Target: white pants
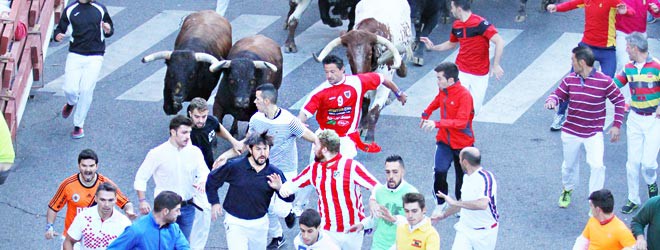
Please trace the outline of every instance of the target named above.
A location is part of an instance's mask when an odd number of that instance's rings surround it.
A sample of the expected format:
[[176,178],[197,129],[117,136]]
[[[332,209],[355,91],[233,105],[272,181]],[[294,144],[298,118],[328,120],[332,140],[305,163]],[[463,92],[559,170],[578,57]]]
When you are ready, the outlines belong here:
[[67,57],[65,68],[65,82],[63,86],[63,90],[66,98],[69,105],[76,105],[73,118],[74,126],[83,127],[88,112],[92,102],[94,89],[102,66],[103,56],[85,56],[73,53],[69,53]]
[[473,100],[475,116],[478,114],[483,104],[487,88],[488,88],[489,76],[488,74],[484,75],[475,75],[459,71],[459,79],[461,83],[464,87],[468,89],[472,96]]
[[476,230],[469,228],[467,228],[458,223],[453,226],[456,230],[456,233],[454,241],[452,246],[452,250],[491,250],[495,249],[496,244],[497,240],[498,230],[499,226],[493,228],[489,228],[481,230]]
[[229,5],[230,0],[217,0],[216,9],[215,11],[219,14],[224,17],[225,15],[225,13]]
[[362,249],[363,237],[363,231],[347,233],[341,232],[334,232],[323,230],[324,233],[334,239],[338,246],[343,250],[351,250]]
[[[280,199],[277,194],[274,194],[271,199],[269,206],[267,215],[269,220],[268,234],[268,238],[280,237],[283,236],[283,229],[280,222],[280,218],[286,217],[291,211],[292,203],[286,202]],[[283,172],[285,177],[288,181],[297,176],[297,171],[292,171],[290,172]]]
[[588,138],[583,138],[566,133],[562,131],[561,136],[563,147],[563,155],[564,159],[562,165],[562,182],[564,190],[573,190],[575,187],[579,179],[579,170],[581,150],[581,146],[584,145],[586,156],[586,161],[590,167],[591,171],[589,182],[589,194],[603,188],[605,179],[605,172],[606,168],[603,163],[604,151],[603,133],[600,132]]
[[226,232],[226,236],[228,248],[230,250],[266,249],[267,245],[268,220],[267,216],[252,220],[248,220],[237,218],[226,212],[224,224]]
[[641,204],[639,192],[639,180],[640,170],[646,184],[649,185],[655,183],[657,178],[656,171],[658,167],[657,158],[660,147],[660,120],[653,115],[649,116],[642,116],[631,110],[628,116],[627,125],[627,136],[628,140],[627,145],[627,161],[626,165],[627,173],[628,193],[628,199],[636,204]]
[[[616,30],[616,58],[617,64],[616,71],[617,73],[621,71],[625,65],[627,63],[631,61],[627,52],[626,51],[626,45],[627,43],[625,39],[629,34]],[[631,95],[630,90],[627,84],[619,90],[624,96],[626,104],[631,102]],[[646,31],[644,34],[646,37]]]
[[196,192],[193,198],[195,204],[201,207],[204,211],[200,211],[197,209],[195,209],[195,216],[190,236],[190,248],[194,250],[204,250],[208,239],[211,223],[211,206],[208,202],[207,198],[206,193],[200,192]]

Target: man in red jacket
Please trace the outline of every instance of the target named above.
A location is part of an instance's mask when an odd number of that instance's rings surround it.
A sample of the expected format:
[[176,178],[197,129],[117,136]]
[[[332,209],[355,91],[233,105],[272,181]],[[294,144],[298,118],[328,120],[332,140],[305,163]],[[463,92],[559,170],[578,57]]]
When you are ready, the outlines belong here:
[[[420,127],[426,131],[431,131],[435,128],[438,128],[436,139],[436,147],[434,171],[434,193],[440,191],[443,193],[448,193],[447,172],[453,160],[456,175],[455,194],[457,200],[461,199],[461,188],[464,174],[460,165],[459,155],[461,150],[474,144],[474,135],[472,127],[472,122],[474,115],[473,99],[468,89],[462,86],[458,78],[458,68],[454,63],[448,62],[443,62],[436,67],[439,93],[423,112]],[[438,204],[431,215],[431,219],[437,219],[443,212],[447,205],[444,199],[436,198]],[[434,121],[429,119],[432,113],[435,109],[440,109],[440,120]]]

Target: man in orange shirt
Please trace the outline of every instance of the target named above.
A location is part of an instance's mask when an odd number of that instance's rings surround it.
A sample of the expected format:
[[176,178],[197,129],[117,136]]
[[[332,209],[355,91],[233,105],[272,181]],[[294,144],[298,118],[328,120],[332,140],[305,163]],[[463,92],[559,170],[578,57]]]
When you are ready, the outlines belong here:
[[573,249],[607,250],[632,249],[636,242],[630,229],[617,217],[613,214],[614,202],[612,193],[606,189],[601,189],[592,193],[589,197],[590,206],[592,215],[589,219],[582,233],[576,240]]
[[86,149],[81,151],[78,157],[78,164],[79,172],[66,178],[61,183],[57,191],[49,203],[47,213],[47,222],[45,236],[46,239],[51,239],[59,234],[54,231],[53,224],[59,211],[67,205],[67,208],[63,233],[61,237],[65,237],[68,229],[77,214],[85,209],[95,205],[94,199],[96,194],[96,190],[101,183],[108,182],[117,187],[117,196],[116,205],[122,208],[126,214],[130,219],[134,219],[138,216],[134,212],[133,205],[114,183],[108,178],[98,173],[98,156],[92,149]]

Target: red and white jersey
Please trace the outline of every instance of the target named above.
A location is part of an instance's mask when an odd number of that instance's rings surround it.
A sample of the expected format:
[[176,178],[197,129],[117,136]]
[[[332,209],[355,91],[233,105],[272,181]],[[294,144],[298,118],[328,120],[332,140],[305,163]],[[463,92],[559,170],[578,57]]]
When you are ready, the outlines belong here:
[[363,97],[366,91],[375,90],[381,82],[385,79],[383,75],[375,73],[367,73],[355,75],[346,75],[342,81],[334,85],[326,81],[311,92],[304,105],[302,110],[308,118],[313,116],[316,112],[316,119],[321,129],[332,129],[341,137],[356,131],[361,109]]
[[353,225],[365,218],[361,194],[359,186],[372,190],[379,184],[375,177],[360,163],[352,159],[342,157],[339,153],[335,157],[325,162],[317,162],[304,168],[298,176],[294,178],[289,182],[284,183],[283,188],[290,190],[294,192],[309,185],[313,186],[319,196],[318,204],[318,208],[321,218],[321,227],[325,230],[335,232],[343,232]]

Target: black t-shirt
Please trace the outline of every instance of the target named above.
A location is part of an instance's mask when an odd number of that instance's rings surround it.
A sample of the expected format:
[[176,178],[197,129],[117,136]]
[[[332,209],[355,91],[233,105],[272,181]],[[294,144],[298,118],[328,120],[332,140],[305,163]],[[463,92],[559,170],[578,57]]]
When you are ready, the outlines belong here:
[[216,135],[219,131],[219,127],[220,125],[218,120],[216,117],[209,115],[206,122],[205,126],[202,128],[197,128],[193,126],[191,133],[192,144],[200,148],[204,156],[204,159],[209,169],[211,169],[214,161],[212,147],[217,144]]

